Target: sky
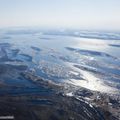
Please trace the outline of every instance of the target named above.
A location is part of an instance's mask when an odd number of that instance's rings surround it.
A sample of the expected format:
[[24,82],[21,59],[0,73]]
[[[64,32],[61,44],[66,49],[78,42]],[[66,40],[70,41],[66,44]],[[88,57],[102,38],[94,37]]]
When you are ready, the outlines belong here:
[[25,26],[36,26],[43,27],[62,28],[68,28],[87,29],[96,29],[115,30],[120,30],[120,0],[0,0],[0,27],[6,27]]

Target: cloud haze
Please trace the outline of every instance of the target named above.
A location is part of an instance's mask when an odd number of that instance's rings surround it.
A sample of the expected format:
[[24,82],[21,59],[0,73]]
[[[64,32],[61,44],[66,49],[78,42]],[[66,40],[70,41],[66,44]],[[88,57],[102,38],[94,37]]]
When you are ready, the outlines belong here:
[[0,0],[0,27],[19,26],[33,26],[52,27],[63,27],[72,28],[97,29],[105,29],[116,30],[120,30],[120,4],[120,0]]

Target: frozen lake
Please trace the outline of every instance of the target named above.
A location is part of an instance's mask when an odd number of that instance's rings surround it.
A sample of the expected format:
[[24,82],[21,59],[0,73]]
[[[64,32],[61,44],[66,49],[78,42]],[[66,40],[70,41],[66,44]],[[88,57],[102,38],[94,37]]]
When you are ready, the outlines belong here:
[[[49,31],[39,31],[35,32],[31,31],[30,32],[22,30],[11,30],[13,31],[7,30],[1,31],[0,32],[0,64],[5,65],[12,65],[17,66],[21,65],[24,66],[23,70],[32,72],[36,75],[41,77],[46,80],[55,82],[56,83],[69,83],[74,85],[79,86],[92,90],[108,93],[120,93],[120,53],[119,55],[120,47],[120,33],[113,33],[91,32],[85,31],[77,32],[65,31],[67,32],[62,31],[62,32],[57,31],[53,32]],[[14,78],[10,75],[4,82],[11,85],[18,85],[34,86],[28,81]],[[3,78],[4,80],[4,75]]]

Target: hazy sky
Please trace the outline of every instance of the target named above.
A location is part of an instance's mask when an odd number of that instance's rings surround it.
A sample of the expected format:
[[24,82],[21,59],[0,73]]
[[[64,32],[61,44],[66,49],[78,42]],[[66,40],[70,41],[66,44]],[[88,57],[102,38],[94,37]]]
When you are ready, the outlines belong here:
[[33,26],[52,27],[60,27],[86,29],[103,29],[116,30],[120,30],[120,0],[0,0],[0,27],[19,26]]

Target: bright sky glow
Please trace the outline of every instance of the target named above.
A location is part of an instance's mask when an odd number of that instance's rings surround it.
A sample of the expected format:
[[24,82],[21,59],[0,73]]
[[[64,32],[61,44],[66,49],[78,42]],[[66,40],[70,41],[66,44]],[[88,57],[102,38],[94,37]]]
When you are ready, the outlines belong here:
[[88,29],[99,29],[116,30],[120,30],[120,0],[0,0],[0,27],[19,26],[31,26],[50,27],[54,27],[52,28],[61,27],[69,28]]

